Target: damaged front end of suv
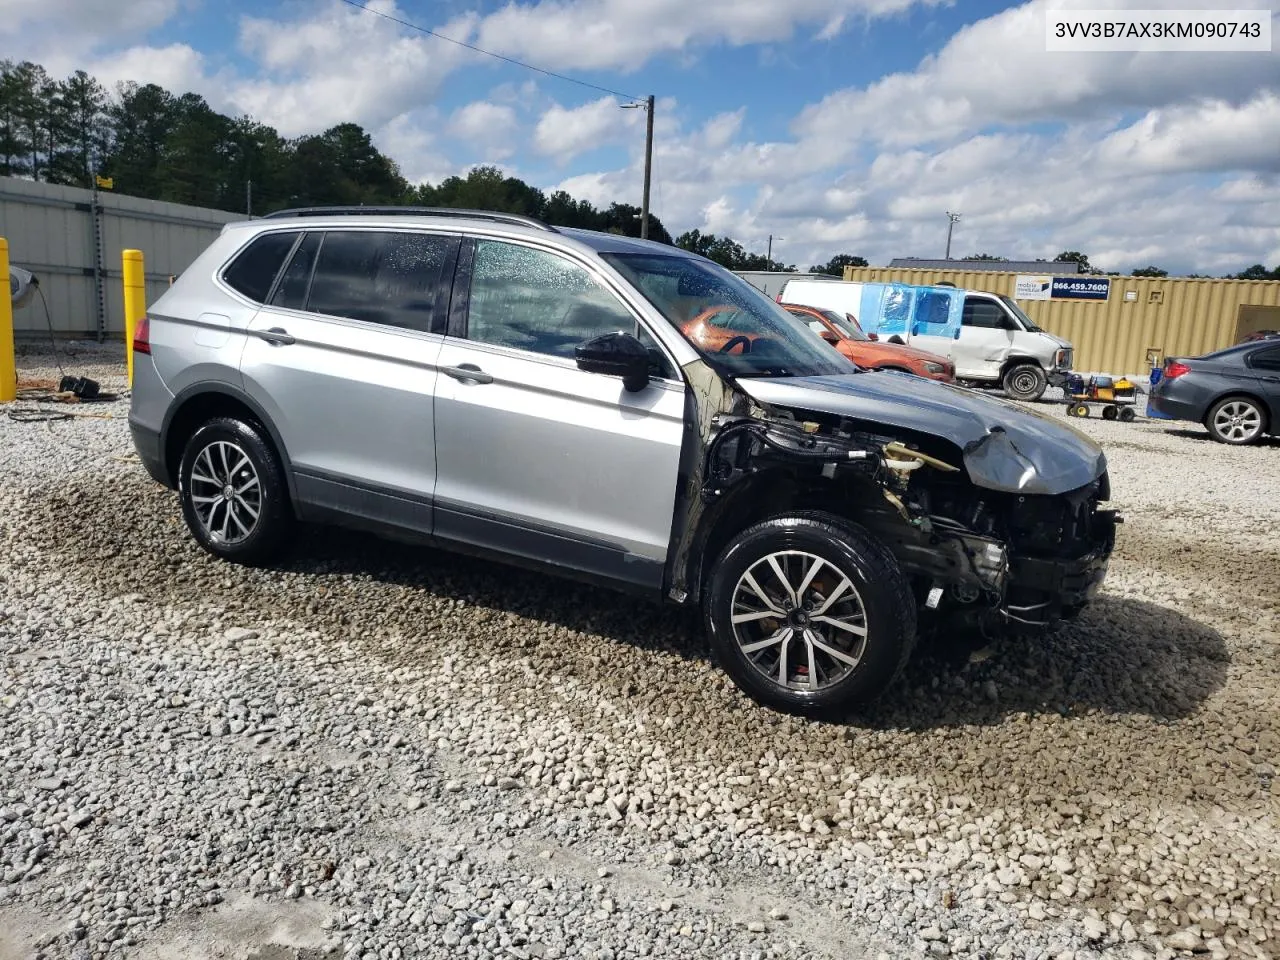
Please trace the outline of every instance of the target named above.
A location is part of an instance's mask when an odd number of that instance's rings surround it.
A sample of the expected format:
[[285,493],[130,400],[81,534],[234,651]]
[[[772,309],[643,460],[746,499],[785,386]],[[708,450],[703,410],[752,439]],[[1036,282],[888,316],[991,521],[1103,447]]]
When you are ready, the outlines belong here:
[[1102,585],[1120,517],[1104,506],[1110,496],[1105,456],[1093,442],[1070,427],[1007,402],[901,374],[745,380],[730,388],[712,371],[685,370],[698,398],[699,455],[688,472],[670,595],[676,600],[698,592],[704,563],[717,554],[727,534],[757,514],[817,509],[849,519],[887,548],[910,583],[918,607],[986,632],[1037,632],[1078,614]]

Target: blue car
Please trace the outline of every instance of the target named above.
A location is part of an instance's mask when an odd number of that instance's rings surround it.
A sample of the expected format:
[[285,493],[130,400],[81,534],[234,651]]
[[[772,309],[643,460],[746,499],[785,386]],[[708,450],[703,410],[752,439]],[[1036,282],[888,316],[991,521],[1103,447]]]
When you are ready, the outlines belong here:
[[1246,342],[1200,357],[1167,359],[1158,382],[1153,386],[1148,403],[1148,410],[1165,418],[1202,423],[1216,441],[1234,445],[1256,444],[1267,434],[1280,434],[1280,344],[1272,339]]

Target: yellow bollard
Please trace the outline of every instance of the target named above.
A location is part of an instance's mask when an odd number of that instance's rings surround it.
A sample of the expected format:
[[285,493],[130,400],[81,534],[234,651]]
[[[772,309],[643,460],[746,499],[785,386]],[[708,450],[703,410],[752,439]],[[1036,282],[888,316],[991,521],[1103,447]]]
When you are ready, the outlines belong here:
[[132,388],[134,364],[133,341],[138,324],[144,315],[146,307],[146,297],[143,253],[135,249],[125,249],[123,253],[123,278],[125,333],[128,384]]
[[17,381],[14,342],[12,300],[10,290],[10,271],[7,239],[0,237],[0,360],[0,403],[14,401],[17,395],[16,388]]

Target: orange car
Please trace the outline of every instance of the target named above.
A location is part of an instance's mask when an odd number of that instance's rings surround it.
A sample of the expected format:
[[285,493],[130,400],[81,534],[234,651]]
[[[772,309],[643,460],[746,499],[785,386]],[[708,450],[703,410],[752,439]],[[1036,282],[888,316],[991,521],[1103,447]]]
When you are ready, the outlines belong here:
[[902,344],[878,342],[867,335],[852,316],[813,307],[782,303],[782,307],[806,324],[860,367],[879,370],[899,370],[951,384],[955,379],[954,364],[946,357]]

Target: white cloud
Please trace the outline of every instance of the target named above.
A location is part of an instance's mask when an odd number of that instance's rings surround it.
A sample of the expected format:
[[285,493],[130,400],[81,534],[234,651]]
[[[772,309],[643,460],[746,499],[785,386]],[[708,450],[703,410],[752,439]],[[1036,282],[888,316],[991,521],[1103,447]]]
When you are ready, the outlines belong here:
[[[1243,54],[1082,53],[1054,54],[1044,52],[1045,11],[1051,5],[1064,6],[1059,0],[1035,0],[962,28],[936,56],[926,57],[914,71],[890,75],[863,89],[840,89],[802,112],[793,126],[793,133],[807,139],[842,139],[850,137],[894,145],[932,143],[1000,124],[1021,124],[1078,119],[1179,103],[1193,97],[1211,97],[1235,103],[1252,96],[1263,78],[1280,76],[1280,45],[1271,53]],[[1095,0],[1075,6],[1106,6]]]
[[97,60],[93,65],[91,74],[109,89],[113,89],[117,83],[131,81],[141,84],[154,83],[175,94],[203,88],[206,84],[206,63],[202,54],[185,44],[172,44],[164,47],[131,47]]
[[517,125],[516,111],[510,106],[484,101],[475,101],[456,110],[449,121],[448,130],[450,136],[462,141],[487,160],[501,160],[511,156],[513,151],[511,146]]
[[563,163],[580,154],[619,140],[628,129],[635,129],[643,119],[643,110],[624,110],[616,98],[609,96],[569,109],[556,103],[542,115],[534,131],[533,145],[538,152]]
[[[288,22],[258,18],[243,18],[240,29],[241,51],[263,65],[259,75],[232,84],[220,98],[238,112],[247,112],[290,137],[352,119],[374,129],[432,100],[447,75],[476,56],[459,47],[419,34],[408,35],[393,23],[340,3],[332,3],[306,18]],[[461,39],[469,35],[474,18],[469,16],[441,27],[441,31]],[[381,0],[369,5],[392,15],[402,15],[390,0]]]
[[558,69],[598,69],[635,70],[657,54],[687,53],[692,46],[720,43],[737,46],[784,41],[801,25],[820,25],[824,34],[833,37],[850,16],[883,17],[920,5],[930,5],[941,0],[699,0],[692,3],[687,0],[543,0],[533,3],[510,3],[478,26],[478,43],[482,47]]
[[1217,171],[1237,169],[1280,171],[1280,94],[1268,91],[1239,106],[1222,101],[1208,101],[1151,111],[1135,124],[1111,135],[1100,146],[1097,159],[1103,164],[1161,173],[1185,171]]

